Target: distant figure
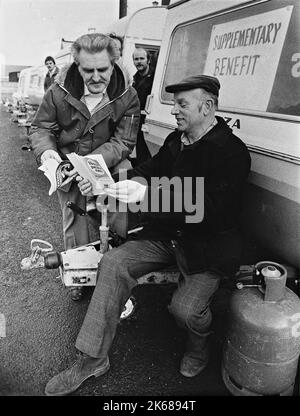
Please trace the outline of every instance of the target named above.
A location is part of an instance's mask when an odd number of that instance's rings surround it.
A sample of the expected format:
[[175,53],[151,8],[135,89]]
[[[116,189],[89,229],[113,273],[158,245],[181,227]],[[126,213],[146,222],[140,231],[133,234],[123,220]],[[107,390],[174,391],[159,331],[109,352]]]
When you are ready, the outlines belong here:
[[136,89],[140,102],[141,114],[139,130],[137,139],[136,150],[136,161],[137,165],[142,163],[150,158],[151,154],[147,146],[145,141],[143,132],[141,129],[142,123],[143,125],[145,119],[145,115],[144,111],[147,97],[151,92],[154,77],[154,73],[150,66],[150,55],[145,49],[141,48],[137,48],[133,53],[133,62],[137,70],[133,77],[133,82],[132,86]]
[[111,33],[107,35],[114,40],[115,44],[117,47],[119,51],[120,56],[118,60],[116,62],[123,71],[125,78],[127,86],[131,85],[132,83],[132,79],[129,72],[127,68],[124,64],[122,56],[123,56],[123,39],[122,37],[115,34],[115,33]]
[[44,84],[44,91],[46,92],[49,87],[53,84],[57,75],[59,71],[59,70],[56,65],[55,62],[54,58],[50,56],[47,56],[44,63],[48,69],[48,71],[45,77]]

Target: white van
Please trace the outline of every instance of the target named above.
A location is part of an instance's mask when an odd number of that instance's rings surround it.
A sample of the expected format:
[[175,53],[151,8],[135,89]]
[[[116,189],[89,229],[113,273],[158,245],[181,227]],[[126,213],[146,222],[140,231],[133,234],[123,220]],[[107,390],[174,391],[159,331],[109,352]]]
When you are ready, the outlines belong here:
[[300,93],[299,85],[300,69],[300,2],[296,0],[255,0],[251,1],[225,0],[182,0],[170,2],[151,95],[148,99],[146,109],[147,114],[144,126],[145,138],[152,154],[156,153],[166,137],[175,127],[175,118],[170,113],[172,106],[172,95],[165,92],[165,86],[178,81],[187,76],[201,73],[218,77],[221,85],[218,114],[225,119],[236,135],[246,143],[251,153],[252,167],[245,199],[243,226],[249,237],[264,249],[261,260],[276,260],[300,267]]

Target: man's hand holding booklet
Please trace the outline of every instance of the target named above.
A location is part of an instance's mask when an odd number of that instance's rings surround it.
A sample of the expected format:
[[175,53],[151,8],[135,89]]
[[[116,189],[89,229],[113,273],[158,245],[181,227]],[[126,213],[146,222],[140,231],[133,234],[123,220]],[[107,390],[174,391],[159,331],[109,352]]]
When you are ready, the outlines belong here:
[[43,171],[45,175],[49,180],[51,184],[49,194],[50,195],[59,188],[64,186],[75,178],[77,174],[70,176],[66,173],[66,170],[70,171],[73,167],[82,178],[87,180],[91,183],[93,195],[98,195],[102,193],[104,187],[113,184],[114,181],[101,154],[94,155],[80,156],[75,153],[71,153],[66,155],[70,161],[57,162],[55,159],[48,159],[38,168]]

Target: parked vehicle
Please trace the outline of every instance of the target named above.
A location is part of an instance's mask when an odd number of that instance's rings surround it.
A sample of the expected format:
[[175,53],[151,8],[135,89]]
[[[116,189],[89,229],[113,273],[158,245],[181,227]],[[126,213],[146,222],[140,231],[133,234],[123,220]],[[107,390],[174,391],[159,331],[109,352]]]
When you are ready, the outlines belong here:
[[41,102],[44,94],[44,79],[47,72],[47,68],[43,65],[42,66],[32,67],[31,69],[30,76],[30,80],[28,90],[28,102],[31,106],[38,107],[38,106]]
[[148,98],[146,108],[147,116],[143,127],[147,143],[152,154],[156,153],[166,137],[175,127],[175,119],[170,113],[172,106],[172,95],[165,92],[165,86],[193,74],[203,74],[215,76],[220,80],[221,86],[218,113],[247,145],[251,153],[252,169],[246,194],[242,222],[243,227],[248,236],[275,260],[282,261],[300,268],[300,231],[299,227],[300,201],[300,146],[299,142],[300,98],[299,82],[300,72],[299,34],[300,4],[297,0],[258,0],[248,1],[232,0],[220,1],[183,0],[170,2],[151,94]]
[[18,83],[18,88],[16,92],[12,94],[13,104],[15,107],[21,105],[27,104],[28,102],[28,90],[30,82],[30,80],[31,68],[26,68],[22,70],[21,70]]
[[131,15],[124,17],[111,25],[106,30],[107,33],[113,33],[123,38],[123,62],[128,71],[132,79],[132,77],[136,71],[136,67],[134,66],[132,56],[133,52],[136,47],[142,47],[149,52],[151,59],[151,63],[155,69],[160,48],[167,12],[167,7],[147,7],[136,11],[136,12]]

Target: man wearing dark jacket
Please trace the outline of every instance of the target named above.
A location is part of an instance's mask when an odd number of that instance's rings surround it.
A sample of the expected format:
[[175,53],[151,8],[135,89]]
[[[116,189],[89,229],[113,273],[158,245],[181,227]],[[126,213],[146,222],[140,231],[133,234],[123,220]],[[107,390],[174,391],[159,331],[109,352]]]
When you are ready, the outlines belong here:
[[150,66],[150,55],[145,49],[141,48],[136,48],[133,53],[133,62],[137,70],[133,77],[133,83],[132,85],[137,91],[140,103],[141,114],[140,123],[137,139],[136,148],[136,164],[139,164],[145,161],[151,157],[151,154],[149,150],[145,141],[143,132],[141,129],[143,123],[145,119],[145,115],[144,111],[146,103],[147,97],[151,92],[153,82],[154,78],[154,73]]
[[55,61],[53,57],[49,56],[45,58],[45,64],[48,70],[44,80],[44,91],[46,92],[49,87],[54,83],[56,75],[57,76],[59,72],[59,71],[55,63]]
[[[94,33],[81,36],[72,44],[72,51],[74,63],[60,72],[59,78],[51,88],[47,91],[32,123],[33,132],[30,137],[32,148],[39,164],[52,157],[59,162],[67,158],[66,154],[74,152],[80,155],[97,154],[102,155],[108,167],[112,172],[131,167],[128,157],[135,146],[139,120],[139,103],[136,91],[133,87],[127,85],[122,71],[115,62],[120,56],[114,40],[104,34]],[[63,217],[64,246],[66,250],[91,242],[88,217],[76,214],[66,205],[69,200],[81,209],[86,210],[86,197],[81,195],[75,180],[71,185],[57,191]],[[79,287],[73,287],[70,293],[73,300],[81,299],[82,292]],[[74,174],[74,170],[69,173],[70,176]]]
[[[167,86],[166,90],[174,94],[173,114],[177,122],[177,129],[168,136],[158,153],[152,158],[128,173],[128,178],[115,183],[105,190],[111,202],[117,199],[135,210],[139,207],[144,227],[137,240],[128,241],[119,247],[108,251],[100,261],[97,283],[82,326],[76,341],[79,357],[72,367],[52,378],[47,385],[45,391],[47,395],[64,395],[76,390],[88,377],[103,375],[110,367],[108,353],[114,337],[121,313],[128,298],[139,277],[167,266],[177,264],[180,271],[178,286],[173,295],[169,309],[179,326],[185,330],[187,335],[186,350],[180,364],[180,373],[186,377],[194,377],[207,366],[209,358],[209,342],[212,318],[210,303],[222,277],[238,270],[242,246],[237,223],[240,211],[242,193],[250,168],[251,160],[246,145],[235,135],[222,118],[215,115],[220,85],[217,78],[201,75],[186,78],[176,84]],[[91,189],[90,182],[78,179],[81,192],[86,195]]]

